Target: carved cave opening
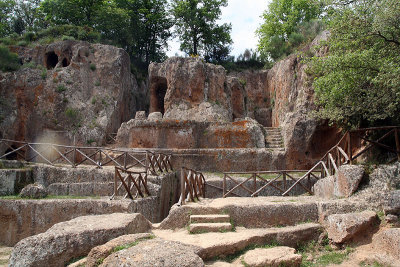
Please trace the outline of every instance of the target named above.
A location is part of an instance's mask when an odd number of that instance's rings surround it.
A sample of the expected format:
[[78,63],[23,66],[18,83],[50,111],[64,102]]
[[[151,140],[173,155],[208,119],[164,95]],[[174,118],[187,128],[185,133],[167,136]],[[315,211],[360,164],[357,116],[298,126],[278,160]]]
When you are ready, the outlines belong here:
[[65,57],[62,61],[62,66],[65,67],[69,66],[70,63],[68,59],[66,58]]
[[167,80],[164,78],[159,78],[154,81],[153,87],[152,85],[153,90],[152,91],[151,112],[161,112],[163,115],[165,111],[164,106],[164,101],[166,93],[168,88],[167,84]]
[[55,68],[58,62],[58,57],[53,50],[52,52],[50,52],[46,53],[45,57],[46,63],[46,67],[48,70],[53,69]]

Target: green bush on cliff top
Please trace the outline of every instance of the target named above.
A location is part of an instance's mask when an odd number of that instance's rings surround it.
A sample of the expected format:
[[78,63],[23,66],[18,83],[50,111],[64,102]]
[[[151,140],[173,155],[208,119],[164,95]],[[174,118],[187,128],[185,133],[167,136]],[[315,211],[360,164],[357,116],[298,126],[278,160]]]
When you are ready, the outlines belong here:
[[14,71],[19,69],[20,65],[18,61],[18,57],[15,53],[11,53],[7,47],[0,45],[0,70],[4,72],[10,71]]

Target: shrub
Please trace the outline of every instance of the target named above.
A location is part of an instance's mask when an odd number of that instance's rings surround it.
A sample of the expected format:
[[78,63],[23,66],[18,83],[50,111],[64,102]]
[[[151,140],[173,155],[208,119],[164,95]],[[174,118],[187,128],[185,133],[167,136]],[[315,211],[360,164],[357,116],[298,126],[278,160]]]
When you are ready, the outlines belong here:
[[63,93],[62,92],[66,91],[66,87],[63,85],[58,85],[57,89],[55,90],[59,93]]
[[26,42],[32,42],[35,38],[35,36],[36,38],[35,33],[31,32],[27,32],[26,34],[25,32],[24,39]]
[[72,121],[75,121],[79,119],[79,111],[77,109],[71,108],[67,108],[65,112],[66,116]]
[[97,70],[96,69],[96,65],[92,63],[90,65],[90,69],[93,71]]
[[63,41],[68,40],[75,40],[75,38],[71,36],[69,36],[63,35],[62,38]]
[[41,73],[41,77],[44,81],[47,77],[47,70],[45,69],[43,69]]
[[7,47],[3,46],[0,45],[0,70],[5,72],[10,71],[15,71],[19,69],[20,67],[17,54],[13,53],[11,53]]
[[19,41],[17,44],[17,46],[27,46],[28,44],[28,42],[26,41]]

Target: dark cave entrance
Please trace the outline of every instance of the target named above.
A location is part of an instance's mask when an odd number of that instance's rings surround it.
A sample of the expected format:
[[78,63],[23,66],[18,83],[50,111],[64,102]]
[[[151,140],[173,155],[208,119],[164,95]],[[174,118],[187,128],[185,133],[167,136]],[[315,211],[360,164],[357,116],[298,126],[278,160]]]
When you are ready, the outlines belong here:
[[151,103],[150,112],[161,112],[163,115],[165,111],[164,106],[164,101],[166,93],[168,88],[167,84],[167,80],[164,78],[159,77],[153,81],[151,97]]
[[66,58],[65,57],[62,61],[62,66],[65,67],[69,66],[70,63],[68,59]]
[[[18,159],[17,154],[18,153],[14,152],[10,154],[5,157],[7,161],[8,160],[16,160]],[[4,154],[6,155],[7,154],[11,152],[16,149],[18,148],[16,146],[12,145],[11,148],[7,149]]]
[[53,50],[52,52],[51,52],[46,53],[45,57],[46,59],[46,67],[48,70],[53,69],[55,68],[58,62],[58,57]]

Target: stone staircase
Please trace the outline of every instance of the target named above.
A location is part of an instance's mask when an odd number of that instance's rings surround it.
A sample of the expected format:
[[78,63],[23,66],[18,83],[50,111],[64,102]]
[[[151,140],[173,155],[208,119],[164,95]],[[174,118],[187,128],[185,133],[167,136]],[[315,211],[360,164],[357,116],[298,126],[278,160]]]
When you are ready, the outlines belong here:
[[283,138],[281,133],[281,129],[277,127],[264,127],[264,128],[266,132],[265,143],[266,141],[266,148],[267,148],[280,151],[284,151],[284,147]]
[[228,215],[213,214],[209,215],[191,215],[190,217],[190,221],[189,232],[193,234],[199,233],[214,232],[224,232],[233,231],[233,227],[230,221],[230,216]]

